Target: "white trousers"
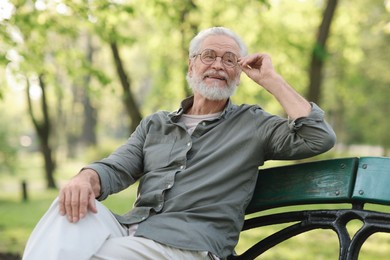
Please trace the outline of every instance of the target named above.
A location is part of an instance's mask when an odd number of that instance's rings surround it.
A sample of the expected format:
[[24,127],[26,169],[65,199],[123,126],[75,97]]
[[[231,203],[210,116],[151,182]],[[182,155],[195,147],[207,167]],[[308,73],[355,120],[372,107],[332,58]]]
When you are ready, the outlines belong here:
[[96,214],[89,212],[86,217],[82,219],[77,223],[70,223],[65,216],[61,216],[59,212],[58,199],[56,199],[34,229],[27,243],[22,260],[82,260],[93,259],[116,260],[123,259],[146,260],[157,260],[161,259],[172,260],[193,260],[210,259],[208,252],[183,250],[161,244],[149,239],[133,236],[138,225],[134,225],[128,228],[120,224],[113,215],[104,205],[97,201],[96,204],[98,212]]

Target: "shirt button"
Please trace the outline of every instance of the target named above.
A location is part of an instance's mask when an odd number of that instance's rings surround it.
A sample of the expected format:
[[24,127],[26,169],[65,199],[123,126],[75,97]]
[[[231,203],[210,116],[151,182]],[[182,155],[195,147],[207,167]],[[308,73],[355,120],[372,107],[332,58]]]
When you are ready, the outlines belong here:
[[142,217],[142,220],[145,220],[146,218],[147,217]]
[[184,168],[183,164],[181,167],[180,165],[180,169],[184,169]]
[[190,141],[189,143],[187,143],[188,148],[191,144]]
[[205,122],[203,122],[202,125],[205,126],[208,124]]
[[169,189],[173,186],[170,184],[166,187]]

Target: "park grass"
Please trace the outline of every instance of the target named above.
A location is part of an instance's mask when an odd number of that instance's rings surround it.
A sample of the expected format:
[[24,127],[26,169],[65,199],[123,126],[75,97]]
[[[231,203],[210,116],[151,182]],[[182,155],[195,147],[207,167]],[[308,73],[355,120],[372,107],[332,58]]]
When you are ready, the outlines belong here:
[[12,194],[8,192],[5,194],[3,193],[0,197],[0,252],[20,253],[22,252],[26,241],[33,228],[43,214],[48,208],[50,201],[55,197],[54,192],[47,192],[34,194],[34,195],[28,202],[24,202],[19,198],[18,194]]

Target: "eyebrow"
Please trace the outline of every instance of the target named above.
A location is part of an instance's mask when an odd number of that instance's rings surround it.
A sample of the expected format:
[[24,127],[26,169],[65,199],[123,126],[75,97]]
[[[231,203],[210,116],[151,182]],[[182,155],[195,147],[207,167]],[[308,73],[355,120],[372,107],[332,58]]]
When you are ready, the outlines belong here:
[[[222,56],[227,53],[231,53],[237,56],[237,57],[241,57],[241,54],[240,53],[236,53],[232,51],[225,51],[222,55]],[[199,54],[206,50],[210,50],[215,51],[218,55],[218,51],[214,49],[210,48],[206,48],[204,49],[199,51]]]

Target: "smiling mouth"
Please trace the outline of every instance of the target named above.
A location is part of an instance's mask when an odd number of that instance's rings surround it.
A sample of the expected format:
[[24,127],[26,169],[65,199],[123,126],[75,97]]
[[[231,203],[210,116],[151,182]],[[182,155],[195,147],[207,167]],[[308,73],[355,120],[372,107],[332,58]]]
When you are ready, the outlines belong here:
[[226,81],[226,78],[222,76],[215,76],[207,75],[206,74],[205,79],[210,78],[211,79],[215,79],[223,81]]

